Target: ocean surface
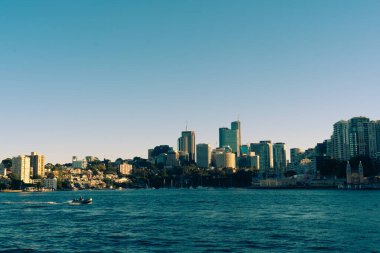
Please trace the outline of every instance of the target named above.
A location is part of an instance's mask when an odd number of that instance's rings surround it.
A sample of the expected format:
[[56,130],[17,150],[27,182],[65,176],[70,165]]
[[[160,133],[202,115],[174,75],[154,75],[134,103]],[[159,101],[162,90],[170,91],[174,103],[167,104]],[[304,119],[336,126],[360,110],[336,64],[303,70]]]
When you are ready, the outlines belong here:
[[[45,193],[0,193],[0,252],[380,252],[380,191],[299,190],[205,189],[145,189],[143,190],[53,192]],[[92,205],[69,205],[68,201],[79,196],[92,197],[94,201]]]

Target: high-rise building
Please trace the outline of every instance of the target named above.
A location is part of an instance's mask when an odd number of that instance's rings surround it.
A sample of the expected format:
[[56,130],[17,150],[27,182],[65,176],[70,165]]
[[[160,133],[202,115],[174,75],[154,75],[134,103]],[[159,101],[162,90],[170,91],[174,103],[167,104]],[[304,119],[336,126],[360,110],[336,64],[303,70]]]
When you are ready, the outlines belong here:
[[196,160],[198,167],[203,168],[207,168],[210,166],[211,162],[211,145],[207,144],[197,144],[196,147],[196,152],[197,160]]
[[236,167],[236,156],[229,147],[224,147],[226,148],[220,148],[213,150],[212,154],[213,156],[214,166],[217,168],[224,168],[235,169]]
[[380,122],[379,120],[377,121],[371,121],[368,126],[368,132],[369,150],[369,154],[371,158],[376,158],[380,157]]
[[248,145],[241,145],[240,151],[240,155],[242,156],[245,155],[249,155],[250,153],[250,146]]
[[178,140],[178,150],[180,151],[187,152],[189,156],[189,161],[191,162],[195,162],[195,135],[194,131],[183,131],[181,136]]
[[260,173],[261,175],[265,173],[267,175],[272,174],[273,171],[271,171],[273,168],[273,152],[272,145],[271,141],[267,140],[269,141],[260,141],[260,143],[252,143],[250,144],[251,150],[252,151],[261,158],[259,160],[260,162]]
[[292,148],[291,150],[290,148],[291,163],[294,164],[298,163],[300,161],[300,157],[299,156],[302,152],[303,151],[299,148]]
[[219,147],[222,148],[228,146],[232,149],[232,152],[236,154],[238,156],[240,156],[241,136],[241,130],[240,125],[241,127],[240,121],[235,121],[231,123],[231,129],[225,127],[221,128],[219,128]]
[[333,158],[340,160],[348,160],[350,157],[350,152],[349,146],[350,148],[349,139],[349,123],[346,121],[342,120],[334,124],[334,127],[332,139],[332,152]]
[[21,156],[20,156],[12,158],[12,173],[17,174],[24,183],[30,183],[30,157],[23,155]]
[[245,168],[256,170],[259,170],[260,166],[259,162],[260,157],[255,154],[255,152],[249,152],[249,154],[243,154],[238,160],[238,166],[240,169]]
[[180,165],[179,164],[179,153],[176,151],[172,149],[168,151],[167,156],[166,162],[166,166],[172,167]]
[[277,175],[283,175],[283,174],[286,170],[287,165],[286,152],[286,148],[284,143],[277,143],[273,144],[273,163],[274,173]]
[[40,177],[44,177],[45,175],[45,157],[44,155],[40,155],[36,152],[32,152],[30,156],[30,166],[32,170],[32,174],[31,177],[35,178]]
[[369,155],[369,148],[368,131],[369,119],[365,117],[355,117],[349,120],[349,129],[348,131],[349,137],[350,157],[363,156]]

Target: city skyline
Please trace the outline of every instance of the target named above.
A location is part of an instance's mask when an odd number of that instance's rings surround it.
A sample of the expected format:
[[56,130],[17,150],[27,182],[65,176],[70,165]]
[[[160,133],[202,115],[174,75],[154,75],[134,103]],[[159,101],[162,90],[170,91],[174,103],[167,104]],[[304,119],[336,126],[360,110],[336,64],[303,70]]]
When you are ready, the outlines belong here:
[[33,149],[46,156],[46,162],[67,162],[74,155],[81,157],[91,155],[113,159],[120,157],[129,158],[136,156],[146,157],[147,148],[166,143],[175,148],[178,136],[188,122],[188,128],[196,133],[196,143],[208,143],[215,148],[218,143],[218,128],[229,127],[230,121],[239,119],[242,123],[241,144],[266,140],[286,143],[287,148],[308,148],[330,137],[335,122],[358,116],[380,119],[379,83],[380,37],[378,33],[380,5],[379,1],[307,1],[282,2],[278,1],[243,1],[236,3],[225,1],[174,2],[168,1],[150,2],[96,1],[58,2],[34,1],[32,5],[25,1],[0,1],[0,83],[1,87],[0,112],[2,116],[0,131],[0,154],[3,158],[30,153]]

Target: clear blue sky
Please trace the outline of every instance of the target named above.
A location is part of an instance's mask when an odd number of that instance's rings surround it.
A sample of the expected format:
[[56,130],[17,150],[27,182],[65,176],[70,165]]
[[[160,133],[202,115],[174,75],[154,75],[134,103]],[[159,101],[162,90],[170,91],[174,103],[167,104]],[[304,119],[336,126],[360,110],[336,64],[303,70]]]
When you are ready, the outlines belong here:
[[1,0],[0,5],[0,159],[34,151],[46,154],[48,162],[69,162],[72,155],[92,155],[111,158],[141,156],[146,157],[148,148],[161,144],[176,146],[176,140],[188,121],[189,129],[196,131],[196,141],[209,143],[214,147],[218,139],[218,128],[229,124],[239,116],[242,123],[242,143],[254,142],[265,139],[287,143],[288,147],[308,148],[331,136],[333,122],[361,115],[380,120],[380,1],[321,0],[309,1],[300,0],[226,1],[221,0],[121,1],[72,0],[58,1]]

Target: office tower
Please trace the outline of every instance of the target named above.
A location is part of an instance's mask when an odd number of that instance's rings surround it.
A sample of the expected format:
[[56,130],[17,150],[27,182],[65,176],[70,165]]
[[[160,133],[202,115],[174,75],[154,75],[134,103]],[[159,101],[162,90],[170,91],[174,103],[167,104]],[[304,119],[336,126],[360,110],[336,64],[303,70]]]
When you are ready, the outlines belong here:
[[183,131],[181,136],[178,140],[178,150],[180,151],[187,152],[189,156],[189,160],[190,162],[194,162],[195,160],[195,135],[194,131]]
[[369,119],[365,117],[355,117],[349,120],[349,132],[348,130],[349,138],[350,157],[362,156],[369,155],[368,129]]
[[273,145],[273,166],[275,175],[283,175],[283,174],[286,170],[287,165],[286,154],[286,148],[284,143],[276,143],[274,144]]
[[166,166],[175,167],[173,166],[178,166],[179,164],[179,154],[178,152],[173,150],[174,149],[170,149],[167,154],[166,161]]
[[196,154],[197,158],[196,160],[198,167],[203,168],[207,168],[210,166],[211,162],[211,145],[207,144],[197,144],[196,147]]
[[300,161],[300,157],[299,156],[302,152],[303,151],[299,148],[292,148],[291,150],[290,148],[291,163],[294,164],[298,163]]
[[32,170],[32,175],[30,175],[34,178],[40,177],[44,177],[45,175],[45,157],[46,156],[37,154],[37,152],[32,152],[30,156],[30,166]]
[[[231,130],[236,130],[238,132],[237,139],[237,148],[238,152],[240,152],[241,144],[241,122],[239,121],[233,121],[235,122],[231,122]],[[240,153],[239,154],[240,156]]]
[[342,120],[334,124],[333,128],[332,145],[332,150],[333,158],[339,160],[349,160],[350,156],[350,152],[349,146],[350,148],[349,139],[349,123],[346,121]]
[[246,168],[255,170],[259,170],[260,167],[259,162],[259,156],[256,155],[255,152],[249,152],[246,156],[245,154],[238,158],[238,166],[241,170],[241,168]]
[[23,155],[21,156],[20,156],[12,158],[12,173],[17,174],[24,183],[30,183],[30,157]]
[[240,155],[242,156],[251,154],[250,153],[250,146],[248,145],[241,145],[240,151]]
[[217,168],[224,168],[235,169],[236,167],[236,156],[229,147],[225,147],[227,148],[219,148],[212,151],[213,160],[214,162],[214,166]]
[[233,153],[234,153],[238,156],[240,156],[241,136],[240,121],[235,121],[231,123],[231,129],[225,127],[221,128],[219,128],[219,147],[221,148],[227,146],[231,148]]
[[368,126],[368,128],[369,154],[371,158],[380,158],[380,121],[371,121]]
[[272,145],[271,141],[267,140],[269,141],[260,141],[260,143],[252,143],[250,144],[251,150],[252,151],[261,158],[259,160],[260,162],[260,172],[261,176],[264,172],[267,176],[268,175],[272,173],[273,165],[273,152]]

